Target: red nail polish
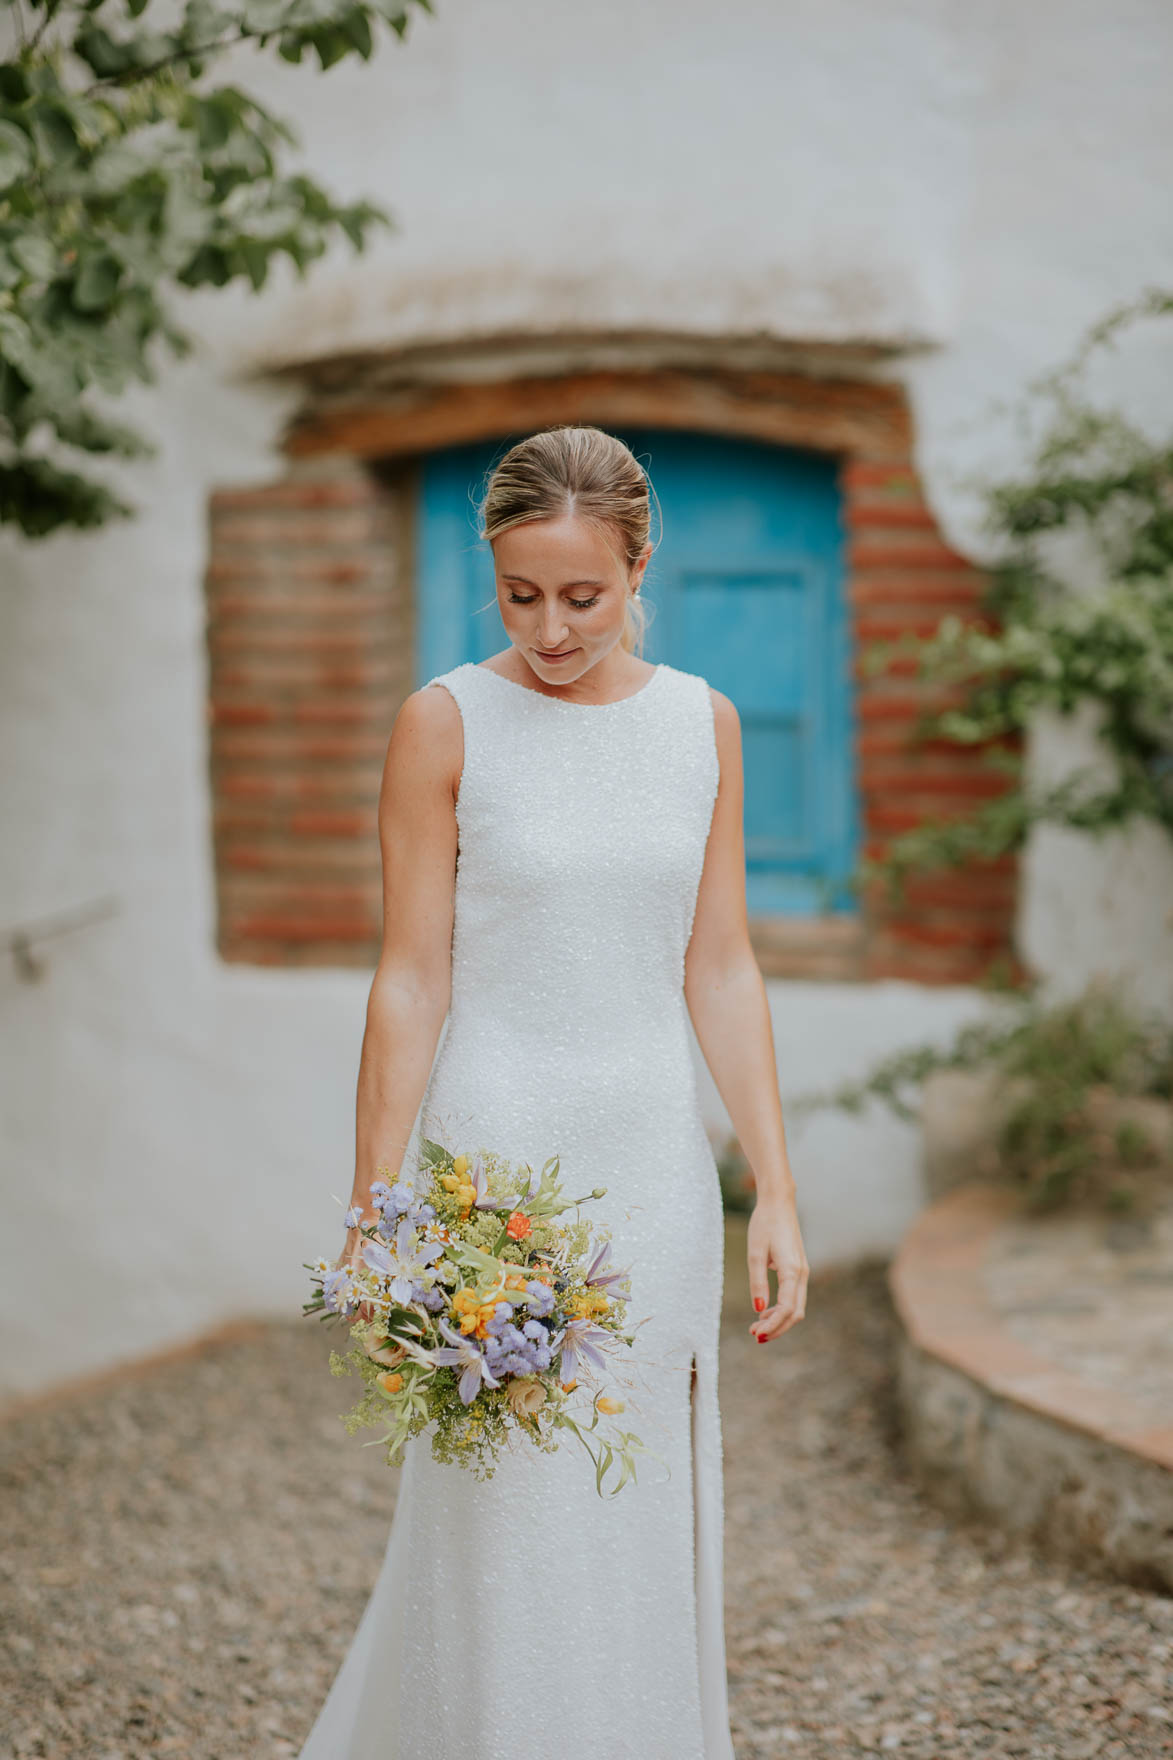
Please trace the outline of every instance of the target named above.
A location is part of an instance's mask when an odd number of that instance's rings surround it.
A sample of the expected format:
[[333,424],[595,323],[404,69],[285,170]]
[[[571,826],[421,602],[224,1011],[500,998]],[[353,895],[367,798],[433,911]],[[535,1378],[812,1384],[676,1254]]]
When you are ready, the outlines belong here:
[[754,1298],[754,1310],[759,1313],[762,1312],[765,1306],[765,1302],[763,1298]]
[[760,1335],[756,1335],[758,1342],[763,1343],[767,1342],[767,1335],[762,1334]]

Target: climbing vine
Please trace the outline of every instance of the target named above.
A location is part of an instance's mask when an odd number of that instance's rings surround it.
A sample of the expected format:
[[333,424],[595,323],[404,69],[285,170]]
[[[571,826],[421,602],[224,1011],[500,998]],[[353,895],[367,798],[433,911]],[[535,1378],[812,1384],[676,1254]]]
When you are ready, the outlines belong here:
[[[900,645],[914,654],[922,681],[960,691],[961,705],[923,719],[923,733],[959,746],[981,746],[1010,779],[1008,789],[962,816],[921,825],[894,839],[877,867],[896,886],[909,871],[996,859],[1020,846],[1034,824],[1051,823],[1098,835],[1136,820],[1155,822],[1173,837],[1173,436],[1153,439],[1117,413],[1098,408],[1088,396],[1085,371],[1093,354],[1110,347],[1129,325],[1173,317],[1173,293],[1157,288],[1114,312],[1088,333],[1072,360],[1035,387],[1031,408],[1037,438],[1025,473],[987,489],[987,526],[998,554],[983,618],[971,624],[947,617],[932,636]],[[1051,786],[1031,784],[1013,744],[1042,710],[1069,715],[1090,708],[1106,764],[1089,766]],[[1091,581],[1073,578],[1090,568]]]

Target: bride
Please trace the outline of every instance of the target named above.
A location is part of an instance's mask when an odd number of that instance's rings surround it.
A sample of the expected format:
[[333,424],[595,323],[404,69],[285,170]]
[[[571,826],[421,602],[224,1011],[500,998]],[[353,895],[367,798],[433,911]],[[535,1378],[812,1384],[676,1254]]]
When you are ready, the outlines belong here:
[[[642,579],[651,554],[649,478],[624,443],[594,427],[558,426],[520,441],[496,465],[481,510],[508,648],[434,677],[405,700],[391,730],[378,813],[384,881],[383,947],[370,994],[358,1082],[356,1172],[349,1221],[375,1219],[369,1187],[381,1165],[410,1180],[421,1135],[471,1155],[482,1148],[536,1168],[557,1153],[567,1190],[607,1189],[590,1218],[611,1231],[615,1262],[629,1270],[635,1341],[627,1418],[656,1456],[615,1499],[601,1499],[582,1453],[507,1452],[490,1481],[432,1460],[426,1436],[408,1444],[386,1557],[352,1644],[302,1751],[302,1760],[590,1760],[730,1760],[723,1617],[721,1440],[717,1380],[724,1237],[717,1169],[700,1113],[687,1025],[690,1021],[757,1183],[747,1242],[752,1336],[765,1344],[803,1318],[808,1274],[787,1158],[767,997],[746,928],[740,723],[732,702],[696,674],[642,660]],[[338,1265],[354,1262],[363,1242],[351,1228]]]

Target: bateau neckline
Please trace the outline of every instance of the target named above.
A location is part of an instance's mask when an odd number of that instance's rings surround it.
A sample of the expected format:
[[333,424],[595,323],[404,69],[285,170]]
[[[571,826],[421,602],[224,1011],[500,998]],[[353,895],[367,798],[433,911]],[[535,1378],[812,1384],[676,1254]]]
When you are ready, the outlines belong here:
[[604,703],[593,703],[577,702],[548,695],[510,679],[479,662],[468,662],[474,670],[494,678],[511,689],[528,697],[556,705],[561,708],[594,711],[619,708],[643,698],[655,685],[667,668],[664,662],[656,663],[654,672],[637,691],[619,699]]

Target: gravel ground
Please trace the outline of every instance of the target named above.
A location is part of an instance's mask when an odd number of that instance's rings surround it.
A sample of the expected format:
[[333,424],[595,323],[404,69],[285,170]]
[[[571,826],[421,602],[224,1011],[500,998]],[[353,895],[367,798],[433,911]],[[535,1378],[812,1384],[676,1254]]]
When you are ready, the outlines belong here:
[[[350,1385],[325,1373],[325,1330],[295,1320],[70,1404],[25,1415],[0,1433],[4,1623],[0,1667],[0,1755],[96,1760],[284,1760],[296,1754],[352,1633],[385,1547],[394,1486],[377,1450],[346,1437],[336,1419]],[[806,1322],[764,1349],[746,1337],[739,1250],[734,1237],[730,1294],[736,1300],[723,1353],[731,1700],[738,1760],[811,1760],[879,1750],[915,1756],[1143,1757],[1173,1755],[1173,1600],[1068,1571],[981,1530],[958,1527],[924,1501],[901,1467],[893,1408],[893,1321],[880,1266],[815,1279]]]

